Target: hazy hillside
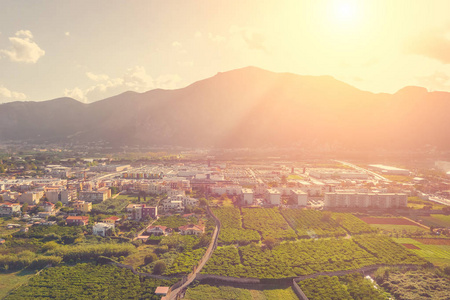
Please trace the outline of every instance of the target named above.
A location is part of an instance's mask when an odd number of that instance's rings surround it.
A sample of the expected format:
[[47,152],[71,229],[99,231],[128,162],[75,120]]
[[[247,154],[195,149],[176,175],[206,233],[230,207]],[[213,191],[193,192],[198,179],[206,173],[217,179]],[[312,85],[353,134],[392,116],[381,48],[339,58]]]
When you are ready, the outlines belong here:
[[34,141],[88,142],[101,139],[117,145],[126,144],[241,147],[303,145],[307,143],[341,145],[350,148],[371,147],[394,148],[407,148],[430,144],[450,149],[450,122],[447,117],[450,112],[450,94],[442,92],[429,93],[423,88],[407,87],[394,94],[375,94],[363,91],[327,76],[302,76],[285,73],[275,73],[251,67],[218,74],[179,90],[154,90],[143,93],[128,92],[90,104],[83,104],[67,97],[43,102],[14,102],[0,105],[0,140],[14,139]]

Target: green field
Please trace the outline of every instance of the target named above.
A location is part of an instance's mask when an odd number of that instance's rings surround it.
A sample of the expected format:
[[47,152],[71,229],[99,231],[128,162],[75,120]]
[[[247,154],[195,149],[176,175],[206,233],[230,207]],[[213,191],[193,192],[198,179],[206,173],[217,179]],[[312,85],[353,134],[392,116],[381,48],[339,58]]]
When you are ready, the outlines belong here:
[[434,214],[430,216],[435,220],[435,222],[439,224],[440,227],[450,227],[450,215]]
[[153,294],[157,286],[171,286],[179,279],[164,280],[160,280],[148,278],[141,278],[127,269],[119,268],[109,265],[83,264],[72,266],[64,266],[48,268],[44,270],[38,275],[31,278],[28,283],[23,285],[9,294],[6,299],[16,300],[29,299],[133,299],[149,299],[156,300],[162,297]]
[[434,209],[441,209],[447,206],[431,201],[425,200],[424,200],[418,197],[408,197],[408,202],[407,206],[414,209],[421,209],[425,206],[431,206],[433,210]]
[[291,288],[279,289],[271,289],[259,290],[253,289],[251,290],[226,286],[214,286],[203,284],[188,289],[184,299],[191,300],[208,300],[212,299],[219,300],[277,300],[281,299],[286,300],[297,300],[297,297]]
[[33,271],[26,271],[25,270],[21,271],[8,273],[0,273],[0,299],[3,299],[8,293],[8,292],[17,287],[27,282],[31,276],[33,276],[35,272]]
[[402,225],[384,224],[371,224],[369,225],[373,228],[377,228],[381,230],[393,232],[395,231],[397,232],[401,232],[405,231],[410,232],[424,231],[428,231],[428,230],[422,227],[417,226],[413,225]]
[[418,255],[439,266],[450,266],[450,246],[446,245],[427,245],[410,238],[393,238],[394,241],[401,244],[413,244],[421,249],[409,249],[413,252]]
[[304,178],[304,177],[294,174],[290,174],[287,178],[287,180],[303,180]]

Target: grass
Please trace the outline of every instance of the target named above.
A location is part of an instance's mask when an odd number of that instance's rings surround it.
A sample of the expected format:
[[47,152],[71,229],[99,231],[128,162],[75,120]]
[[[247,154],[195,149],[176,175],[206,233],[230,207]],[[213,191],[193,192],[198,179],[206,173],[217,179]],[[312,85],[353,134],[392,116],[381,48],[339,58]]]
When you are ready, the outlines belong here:
[[441,227],[450,227],[450,215],[434,214],[435,215],[431,215],[433,219],[435,219],[437,223],[439,223]]
[[0,238],[5,237],[6,237],[11,234],[20,230],[20,228],[6,229],[7,224],[19,224],[23,226],[26,223],[20,220],[15,220],[14,218],[6,220],[5,219],[0,217]]
[[131,201],[133,200],[137,200],[138,197],[130,195],[126,195],[120,194],[122,195],[118,195],[115,199],[123,200],[127,200]]
[[441,266],[450,266],[450,246],[442,245],[430,245],[424,244],[419,242],[414,239],[408,238],[394,238],[393,240],[398,243],[405,244],[413,244],[421,249],[409,249],[419,256],[424,258],[436,265]]
[[413,181],[413,177],[409,176],[395,175],[388,175],[380,174],[384,177],[392,181],[394,181],[404,183],[408,183]]
[[294,174],[292,174],[288,176],[287,179],[288,180],[303,180],[304,178],[304,177]]
[[148,254],[153,253],[153,252],[156,247],[155,245],[142,245],[137,248],[138,251],[126,257],[124,261],[121,263],[133,266],[135,268],[139,267],[144,265],[144,259]]
[[425,206],[431,206],[433,210],[434,209],[441,209],[447,206],[431,201],[425,200],[424,200],[418,197],[408,197],[408,202],[407,207],[409,207],[415,209],[421,209]]
[[215,198],[215,199],[210,200],[211,204],[215,204],[226,207],[234,207],[232,200],[228,198],[224,199],[225,200]]
[[286,300],[294,300],[298,299],[291,287],[281,289],[283,288],[261,290],[236,288],[228,286],[213,286],[205,284],[201,284],[197,286],[188,289],[185,298],[191,300],[204,300],[208,299],[227,300],[275,300],[281,299]]
[[9,292],[10,291],[19,286],[25,283],[33,276],[35,272],[34,271],[22,270],[22,271],[7,273],[0,273],[0,299],[3,299]]
[[428,230],[422,227],[417,226],[413,225],[402,225],[384,224],[370,224],[371,227],[380,229],[381,230],[393,232],[395,231],[400,232],[404,231],[411,232],[424,231],[428,231]]

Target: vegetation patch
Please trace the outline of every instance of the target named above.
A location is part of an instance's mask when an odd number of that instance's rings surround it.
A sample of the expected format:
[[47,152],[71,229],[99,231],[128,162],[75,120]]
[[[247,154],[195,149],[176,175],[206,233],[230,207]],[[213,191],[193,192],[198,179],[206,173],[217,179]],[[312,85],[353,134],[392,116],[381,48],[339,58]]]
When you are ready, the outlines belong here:
[[374,274],[374,278],[380,286],[381,286],[385,289],[397,299],[402,300],[443,299],[449,299],[450,283],[450,277],[444,273],[437,270],[428,270],[406,271],[397,269],[381,268]]
[[419,226],[419,225],[409,220],[403,218],[399,218],[391,217],[393,218],[383,217],[361,217],[360,219],[365,222],[369,224],[378,224],[397,225],[404,225]]
[[402,244],[405,248],[410,249],[421,249],[417,246],[412,244]]
[[278,208],[242,208],[243,218],[243,227],[249,229],[259,231],[263,239],[270,237],[280,240],[286,240],[295,239],[297,236],[294,231],[289,225],[280,213]]
[[65,266],[50,268],[43,270],[41,274],[30,279],[28,283],[15,290],[5,298],[9,300],[16,299],[43,299],[47,298],[62,299],[159,299],[161,298],[153,293],[157,286],[169,286],[175,283],[177,279],[169,280],[159,280],[148,278],[142,278],[133,274],[130,270],[109,265],[78,264],[75,266]]
[[422,243],[417,240],[410,238],[393,238],[394,241],[400,244],[411,244],[416,246],[421,249],[411,249],[410,251],[419,256],[439,266],[450,266],[450,245],[444,245],[426,244]]
[[386,300],[390,299],[390,295],[383,291],[385,290],[375,288],[373,284],[370,280],[366,279],[360,273],[356,273],[338,277],[336,276],[331,277],[329,276],[319,276],[315,278],[303,280],[304,281],[299,282],[299,286],[310,300],[358,300],[362,299],[379,300]]
[[0,273],[0,299],[2,299],[12,290],[20,286],[28,281],[35,273],[34,271],[28,270],[24,270],[20,271],[3,273]]
[[220,221],[222,225],[219,235],[218,241],[220,245],[228,245],[233,244],[246,245],[252,242],[260,242],[260,236],[257,231],[248,229],[243,229],[242,224],[241,217],[239,209],[232,207],[222,207],[220,208],[213,208],[212,210],[214,214]]
[[291,288],[279,289],[281,288],[259,290],[238,288],[227,286],[215,286],[204,284],[198,285],[188,289],[184,299],[193,300],[208,300],[212,299],[223,300],[277,300],[281,299],[286,300],[297,300],[297,297]]
[[416,238],[414,239],[420,243],[428,245],[443,245],[450,246],[450,239],[431,238],[430,238]]
[[324,213],[317,211],[312,210],[292,209],[284,209],[286,210],[281,210],[281,212],[288,222],[293,226],[297,233],[300,238],[321,237],[340,236],[344,236],[346,233],[344,229],[340,227],[338,223],[333,219],[331,217],[331,212]]

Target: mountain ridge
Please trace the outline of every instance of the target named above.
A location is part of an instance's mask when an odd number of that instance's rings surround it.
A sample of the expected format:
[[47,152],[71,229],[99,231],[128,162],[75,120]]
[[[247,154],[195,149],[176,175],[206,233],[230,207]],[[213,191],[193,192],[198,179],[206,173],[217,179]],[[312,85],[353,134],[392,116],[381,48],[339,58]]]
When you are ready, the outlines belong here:
[[450,129],[445,117],[450,111],[450,92],[430,92],[420,87],[406,87],[392,94],[363,91],[329,76],[308,76],[289,73],[277,73],[254,67],[246,67],[225,72],[220,72],[213,76],[193,83],[183,88],[172,90],[156,89],[141,93],[130,91],[88,104],[66,97],[39,102],[11,102],[0,105],[0,140],[21,140],[36,143],[48,141],[64,143],[85,143],[101,140],[114,145],[136,144],[155,146],[216,147],[264,147],[305,146],[323,144],[344,148],[399,148],[422,147],[428,144],[444,149],[450,149],[450,142],[446,141],[450,135]]

